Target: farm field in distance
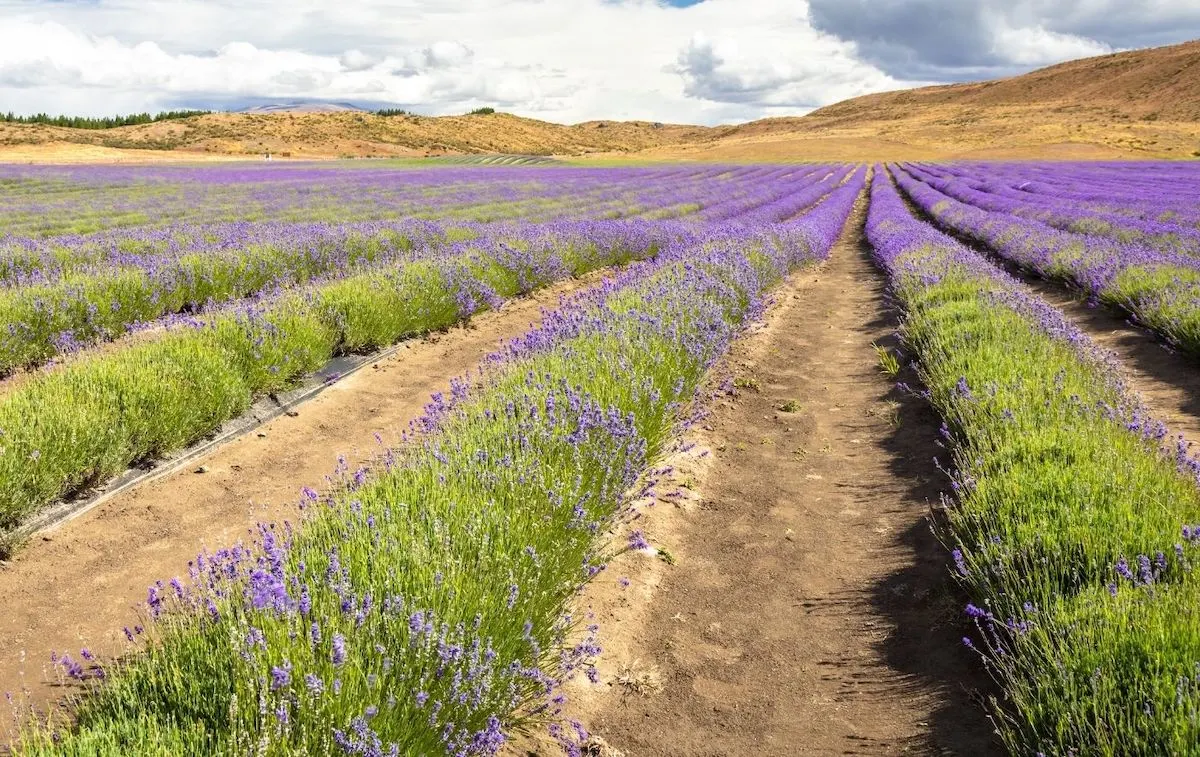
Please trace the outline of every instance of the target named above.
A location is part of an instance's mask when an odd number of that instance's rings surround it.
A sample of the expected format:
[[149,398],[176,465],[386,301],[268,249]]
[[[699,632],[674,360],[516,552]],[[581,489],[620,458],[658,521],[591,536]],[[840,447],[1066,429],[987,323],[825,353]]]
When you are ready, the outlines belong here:
[[590,754],[787,753],[801,743],[821,753],[1199,754],[1200,461],[1190,444],[1200,436],[1200,163],[1154,162],[671,164],[601,167],[321,162],[0,167],[0,683],[13,713],[0,732],[13,754]]

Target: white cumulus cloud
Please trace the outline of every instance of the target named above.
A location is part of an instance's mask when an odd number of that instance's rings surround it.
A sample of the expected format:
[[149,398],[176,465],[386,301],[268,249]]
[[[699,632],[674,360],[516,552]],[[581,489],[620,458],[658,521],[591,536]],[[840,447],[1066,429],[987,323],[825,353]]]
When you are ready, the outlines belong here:
[[[1116,48],[1101,20],[1120,15],[1123,41],[1141,33],[1158,40],[1169,21],[1176,36],[1187,34],[1191,0],[1147,0],[1156,9],[1139,28],[1136,14],[1120,11],[1118,0],[1013,0],[1002,13],[1000,0],[703,0],[681,9],[661,0],[295,0],[0,0],[0,101],[6,109],[91,114],[179,107],[229,106],[291,100],[328,100],[404,107],[431,114],[453,113],[484,105],[549,120],[626,119],[713,123],[795,114],[854,95],[1015,66],[1027,67]],[[929,20],[950,19],[962,35],[938,35]]]
[[804,112],[816,106],[867,90],[905,85],[853,58],[850,46],[812,30],[802,7],[791,0],[708,0],[684,9],[651,0],[578,0],[550,3],[539,0],[349,0],[335,4],[305,0],[97,0],[48,4],[0,0],[0,96],[9,108],[25,111],[108,113],[117,108],[149,109],[276,100],[310,99],[398,105],[437,115],[484,105],[557,121],[628,118],[713,123]]

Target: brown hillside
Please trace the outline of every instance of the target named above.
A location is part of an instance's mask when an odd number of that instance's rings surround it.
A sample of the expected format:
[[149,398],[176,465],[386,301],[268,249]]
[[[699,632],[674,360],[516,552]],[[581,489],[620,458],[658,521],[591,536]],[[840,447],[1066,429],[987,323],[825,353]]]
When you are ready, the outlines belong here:
[[1169,121],[1200,121],[1200,40],[1179,45],[1118,53],[1062,63],[1015,77],[985,82],[930,87],[864,96],[832,105],[813,112],[807,118],[828,122],[841,118],[856,118],[866,108],[925,107],[943,105],[986,107],[1009,106],[1036,106],[1049,103],[1089,108],[1099,112],[1116,112],[1131,117],[1149,117]]
[[1067,62],[1011,78],[984,82],[930,87],[862,96],[822,108],[804,117],[760,120],[725,130],[707,144],[652,149],[664,156],[719,159],[845,158],[856,154],[861,158],[995,157],[1000,158],[1038,157],[1087,158],[1140,157],[1200,157],[1200,40],[1179,45],[1126,52]]
[[0,124],[0,146],[66,143],[121,149],[185,151],[194,154],[252,155],[289,153],[294,157],[383,156],[413,156],[454,153],[486,153],[579,155],[593,152],[624,153],[703,139],[711,129],[704,127],[671,125],[642,122],[595,121],[569,126],[503,114],[434,117],[418,116],[380,116],[357,112],[328,113],[225,113],[105,130],[86,130],[37,125]]

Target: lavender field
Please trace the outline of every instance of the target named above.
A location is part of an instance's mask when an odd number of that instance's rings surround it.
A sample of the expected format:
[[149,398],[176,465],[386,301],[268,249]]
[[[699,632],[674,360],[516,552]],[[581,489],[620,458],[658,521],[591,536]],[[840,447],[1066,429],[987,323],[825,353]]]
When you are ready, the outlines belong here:
[[[0,549],[19,560],[40,546],[24,526],[51,508],[86,504],[116,476],[153,465],[210,437],[261,399],[289,389],[343,355],[366,355],[455,326],[566,281],[578,285],[533,327],[520,326],[470,375],[445,377],[451,387],[361,468],[340,462],[324,490],[304,487],[297,521],[262,524],[253,539],[207,551],[187,564],[188,577],[146,576],[145,620],[125,628],[123,651],[55,650],[54,669],[71,693],[66,702],[37,702],[21,712],[17,754],[495,754],[529,731],[544,730],[568,754],[599,753],[565,697],[571,679],[602,681],[603,630],[580,609],[590,582],[630,552],[672,557],[649,542],[635,501],[647,494],[713,404],[741,392],[787,392],[786,386],[715,380],[748,327],[776,319],[780,296],[820,309],[822,272],[861,249],[884,293],[872,296],[898,336],[869,380],[938,416],[926,439],[939,445],[933,515],[952,617],[930,617],[970,652],[964,667],[992,715],[998,750],[1019,754],[1200,754],[1200,579],[1200,461],[1131,378],[1127,355],[1111,352],[1084,323],[1040,297],[1029,284],[1060,289],[1155,336],[1185,373],[1200,355],[1200,171],[1190,163],[963,163],[954,164],[581,167],[398,167],[298,164],[198,167],[0,167]],[[714,455],[753,477],[757,452],[714,444]],[[801,417],[819,396],[775,402],[775,419]],[[816,474],[786,479],[796,503],[821,486]],[[849,320],[831,326],[845,342],[866,327]],[[914,523],[923,522],[929,505],[908,494]],[[799,365],[818,365],[826,355],[796,351]],[[849,454],[839,464],[849,478],[863,462]],[[808,442],[791,453],[802,461],[818,447]],[[833,408],[860,419],[867,408]]]

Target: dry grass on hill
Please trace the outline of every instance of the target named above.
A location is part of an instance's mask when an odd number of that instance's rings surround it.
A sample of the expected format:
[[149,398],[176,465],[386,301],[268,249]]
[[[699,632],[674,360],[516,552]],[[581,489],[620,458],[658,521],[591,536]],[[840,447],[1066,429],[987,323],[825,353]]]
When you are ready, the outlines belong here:
[[1133,51],[1068,62],[1015,77],[985,82],[931,87],[869,95],[840,102],[799,118],[766,119],[732,127],[705,144],[653,148],[649,151],[662,157],[709,159],[861,158],[890,159],[969,158],[1044,158],[1083,159],[1200,157],[1200,41],[1173,46]]
[[327,158],[344,156],[407,157],[470,153],[498,153],[544,155],[578,155],[592,152],[625,153],[703,138],[711,129],[644,122],[595,121],[568,126],[503,114],[434,117],[416,116],[382,116],[352,111],[331,113],[223,113],[106,130],[86,130],[36,125],[0,124],[0,150],[28,144],[71,143],[98,147],[228,155],[261,155],[267,152],[299,158]]

